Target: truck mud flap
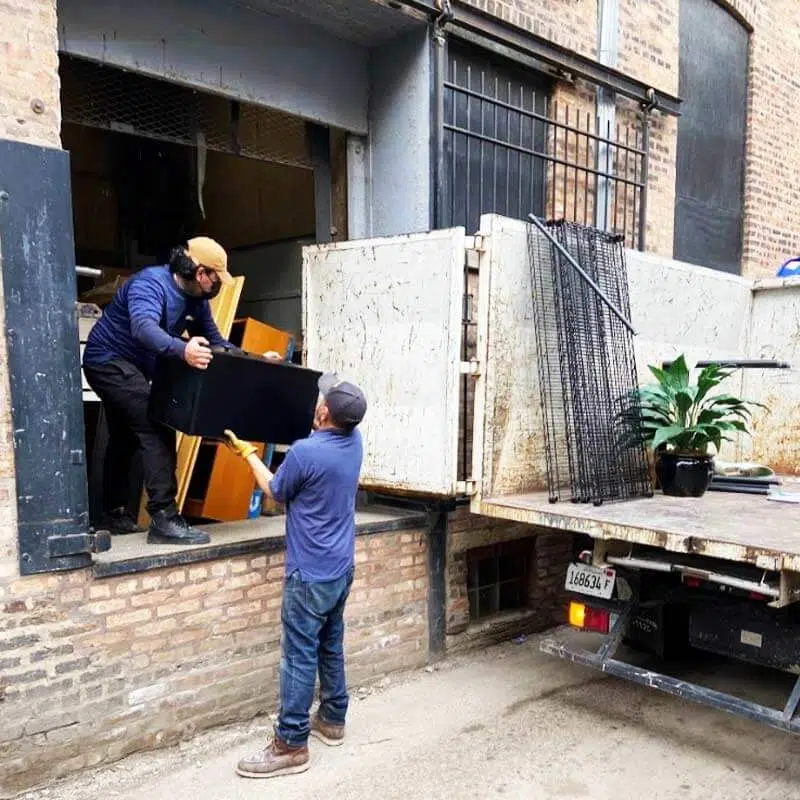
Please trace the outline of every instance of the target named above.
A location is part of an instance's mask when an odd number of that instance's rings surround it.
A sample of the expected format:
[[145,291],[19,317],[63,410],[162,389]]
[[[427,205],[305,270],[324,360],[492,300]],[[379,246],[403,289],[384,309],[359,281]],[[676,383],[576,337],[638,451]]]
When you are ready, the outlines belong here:
[[800,677],[795,683],[785,707],[781,711],[722,692],[624,662],[613,657],[621,644],[632,610],[630,606],[618,618],[612,630],[607,634],[598,650],[594,652],[579,648],[575,648],[552,639],[545,639],[540,644],[540,649],[543,653],[561,658],[649,688],[733,714],[791,733],[800,733],[800,717],[796,716],[800,701]]

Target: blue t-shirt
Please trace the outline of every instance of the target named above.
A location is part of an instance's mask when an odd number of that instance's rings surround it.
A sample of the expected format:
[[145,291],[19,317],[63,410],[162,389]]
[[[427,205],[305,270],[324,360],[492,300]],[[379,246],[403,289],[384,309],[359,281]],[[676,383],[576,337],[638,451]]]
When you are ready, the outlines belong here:
[[179,338],[185,330],[192,336],[204,336],[213,348],[228,344],[217,328],[207,299],[191,297],[180,290],[167,266],[154,266],[139,271],[122,286],[91,330],[85,347],[83,361],[84,365],[103,364],[116,359],[123,359],[137,366],[147,378],[152,378],[157,356],[183,357],[186,342]]
[[287,541],[286,574],[299,570],[303,582],[324,582],[341,578],[354,563],[355,531],[355,503],[363,455],[362,437],[358,429],[345,433],[329,429],[313,432],[308,438],[295,442],[270,483],[273,497],[287,507],[286,535]]

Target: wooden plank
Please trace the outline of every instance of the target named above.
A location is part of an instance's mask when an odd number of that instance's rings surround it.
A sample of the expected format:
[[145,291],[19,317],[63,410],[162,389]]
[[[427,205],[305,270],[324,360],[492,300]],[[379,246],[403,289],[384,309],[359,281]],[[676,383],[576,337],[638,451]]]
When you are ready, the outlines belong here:
[[367,395],[368,411],[361,428],[365,442],[362,487],[451,497],[456,491],[458,442],[461,332],[464,280],[465,238],[463,228],[425,233],[306,247],[303,254],[304,362],[315,369],[338,372],[359,384]]
[[[177,434],[177,470],[178,490],[176,501],[179,511],[183,510],[192,473],[198,455],[201,438]],[[223,286],[219,294],[210,303],[212,315],[222,336],[226,338],[229,336],[235,317],[244,282],[244,277],[240,276],[234,278],[233,286]],[[146,527],[150,520],[146,510],[146,491],[143,490],[138,519],[140,526]]]

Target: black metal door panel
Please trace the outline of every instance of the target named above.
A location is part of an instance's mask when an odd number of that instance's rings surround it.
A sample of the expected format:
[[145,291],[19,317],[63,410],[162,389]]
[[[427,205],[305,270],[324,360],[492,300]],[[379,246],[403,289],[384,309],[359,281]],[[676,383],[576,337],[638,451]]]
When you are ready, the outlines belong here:
[[545,204],[545,185],[546,119],[549,84],[546,78],[502,62],[452,39],[448,44],[448,69],[444,87],[444,197],[438,227],[464,226],[469,234],[477,231],[481,214],[496,213],[524,220],[530,212],[543,216]]
[[78,567],[89,563],[88,510],[78,326],[75,306],[76,280],[68,155],[65,151],[0,140],[0,249],[4,287],[6,328],[14,440],[20,567],[22,574]]
[[678,124],[676,199],[674,249],[674,258],[737,274],[741,267],[748,60],[748,34],[745,28],[715,0],[680,0],[680,47],[679,92],[683,100],[682,114]]

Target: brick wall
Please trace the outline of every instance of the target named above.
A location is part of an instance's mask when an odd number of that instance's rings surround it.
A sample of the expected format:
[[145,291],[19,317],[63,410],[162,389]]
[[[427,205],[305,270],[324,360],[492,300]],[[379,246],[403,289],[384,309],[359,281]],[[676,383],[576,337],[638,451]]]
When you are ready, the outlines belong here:
[[786,54],[795,51],[800,35],[800,6],[793,0],[740,0],[733,5],[744,19],[751,24],[748,121],[745,192],[744,273],[750,275],[772,276],[783,261],[800,253],[800,190],[797,177],[800,166],[800,139],[797,135],[797,110],[800,105],[800,84],[793,59]]
[[18,140],[36,144],[59,147],[60,113],[57,43],[56,0],[7,0],[0,5],[0,124],[0,138]]
[[[446,571],[447,579],[446,630],[448,639],[447,648],[450,652],[468,647],[482,646],[490,641],[509,638],[517,634],[543,630],[565,621],[566,604],[563,589],[564,578],[572,549],[572,538],[569,534],[553,532],[528,525],[473,515],[466,510],[459,510],[449,516]],[[470,619],[467,579],[468,575],[467,554],[469,550],[519,539],[533,539],[529,565],[528,602],[526,613],[503,615],[496,621],[478,622]]]
[[593,58],[597,56],[597,0],[465,0],[465,4],[472,6],[574,51]]
[[[119,759],[135,751],[173,744],[209,727],[276,711],[283,553],[242,557],[98,580],[86,571],[0,581],[0,792],[0,798],[89,766]],[[360,536],[357,542],[357,575],[347,609],[346,655],[351,686],[374,680],[388,672],[425,664],[428,652],[427,579],[427,538],[422,530]]]

